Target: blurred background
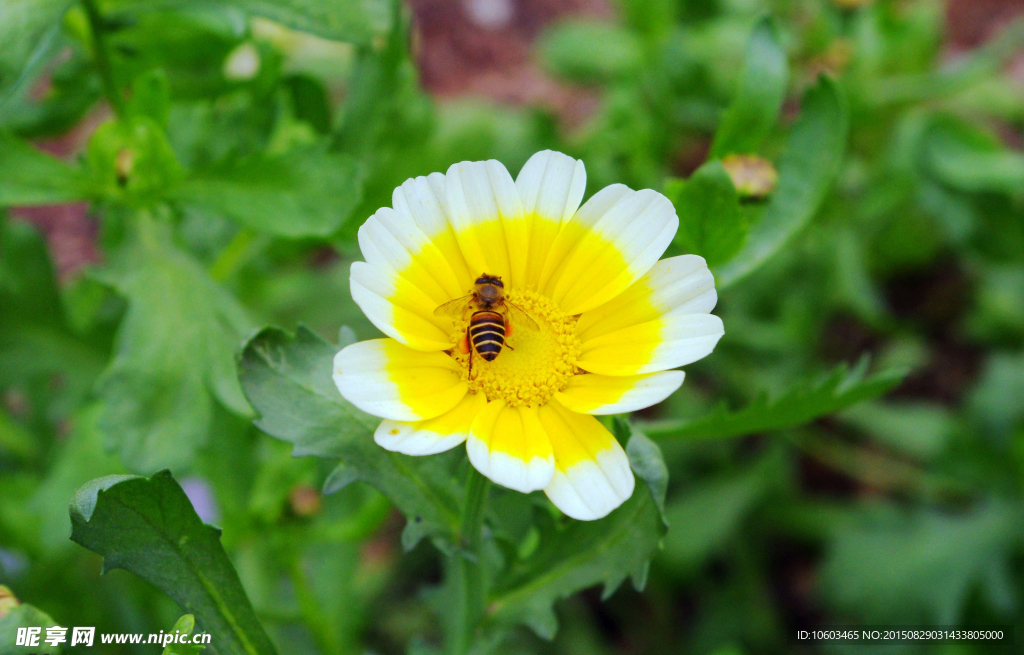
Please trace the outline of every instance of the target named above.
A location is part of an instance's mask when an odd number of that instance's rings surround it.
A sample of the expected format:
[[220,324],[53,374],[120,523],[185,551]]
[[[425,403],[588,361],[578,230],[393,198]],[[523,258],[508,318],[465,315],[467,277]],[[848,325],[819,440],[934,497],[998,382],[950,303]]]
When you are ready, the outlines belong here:
[[[157,114],[176,164],[147,159],[115,166],[152,167],[157,186],[176,167],[234,186],[198,185],[174,204],[177,286],[207,275],[242,318],[204,315],[205,298],[144,299],[160,276],[137,281],[122,266],[127,192],[115,185],[74,203],[7,202],[0,267],[0,582],[63,625],[96,625],[100,632],[155,632],[173,625],[179,610],[162,593],[122,570],[99,577],[99,557],[68,541],[67,503],[81,483],[104,474],[172,469],[203,519],[224,528],[223,540],[259,615],[283,653],[403,653],[414,635],[436,636],[438,627],[421,588],[440,579],[438,554],[425,542],[406,555],[398,542],[404,520],[381,495],[359,484],[322,496],[330,464],[290,457],[290,448],[253,428],[250,415],[213,390],[183,410],[151,397],[128,407],[125,395],[154,383],[142,369],[155,356],[168,380],[192,375],[189,348],[139,349],[127,332],[186,334],[211,320],[226,332],[225,358],[255,325],[307,325],[334,343],[343,324],[365,339],[377,334],[348,296],[348,265],[359,256],[354,233],[403,180],[464,160],[499,159],[515,174],[531,154],[548,147],[584,160],[590,194],[610,183],[662,190],[668,178],[686,178],[707,159],[718,122],[735,91],[752,31],[760,18],[771,15],[792,68],[781,118],[763,151],[776,162],[805,91],[821,73],[837,79],[850,107],[847,151],[838,177],[810,224],[764,266],[719,296],[726,334],[713,355],[689,368],[684,389],[636,419],[643,425],[704,416],[720,403],[798,402],[842,363],[910,371],[891,393],[803,425],[714,440],[694,435],[659,440],[672,473],[666,513],[671,527],[642,594],[625,585],[606,602],[596,588],[559,603],[561,630],[549,643],[522,629],[508,653],[669,654],[1012,652],[992,645],[841,647],[791,643],[793,627],[827,622],[1015,626],[1024,640],[1024,2],[1017,0],[412,0],[395,16],[387,3],[373,3],[369,36],[353,43],[330,40],[220,5],[146,8],[113,0],[98,3],[107,20],[115,81],[145,101],[147,84],[166,91]],[[72,7],[50,42],[46,62],[0,112],[0,129],[68,162],[95,162],[104,150],[95,130],[113,115],[90,50],[84,13]],[[273,211],[333,220],[296,234],[258,211],[266,202]],[[259,194],[289,174],[288,201]],[[154,652],[152,647],[110,646],[87,652]],[[155,434],[153,443],[129,442],[123,434]],[[287,161],[284,174],[260,158]]]

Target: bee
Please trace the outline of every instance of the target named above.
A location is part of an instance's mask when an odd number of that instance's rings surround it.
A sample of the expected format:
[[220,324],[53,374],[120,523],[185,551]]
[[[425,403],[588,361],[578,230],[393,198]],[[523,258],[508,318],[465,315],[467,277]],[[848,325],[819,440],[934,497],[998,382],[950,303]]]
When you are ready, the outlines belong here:
[[484,273],[475,281],[473,293],[440,305],[433,311],[436,316],[446,315],[457,318],[462,318],[469,307],[474,308],[468,327],[459,344],[460,351],[464,354],[469,354],[469,377],[472,378],[473,351],[487,362],[494,361],[505,345],[514,350],[506,341],[512,334],[514,322],[532,331],[538,330],[539,326],[526,312],[506,299],[502,280],[500,276],[494,276]]

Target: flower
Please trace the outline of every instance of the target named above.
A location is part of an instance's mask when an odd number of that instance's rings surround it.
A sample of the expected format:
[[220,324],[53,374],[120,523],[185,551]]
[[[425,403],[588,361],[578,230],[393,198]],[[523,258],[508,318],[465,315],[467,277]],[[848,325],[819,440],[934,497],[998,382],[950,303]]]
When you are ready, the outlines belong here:
[[[408,180],[393,192],[393,207],[379,209],[358,231],[359,244],[366,261],[351,265],[351,296],[374,325],[389,337],[355,343],[341,350],[334,359],[334,380],[342,396],[361,410],[384,419],[373,437],[383,448],[413,456],[443,452],[464,442],[472,465],[495,483],[526,493],[542,489],[563,514],[587,521],[604,517],[631,496],[635,484],[627,456],[613,435],[594,416],[642,410],[663,400],[682,385],[684,372],[672,369],[708,356],[724,332],[721,319],[709,313],[718,301],[713,278],[702,257],[686,255],[658,261],[677,231],[678,219],[670,200],[651,190],[634,191],[618,184],[604,188],[580,207],[586,180],[583,163],[558,152],[542,151],[530,158],[515,181],[499,161],[461,162],[446,172]],[[472,309],[454,318],[435,311],[440,305],[468,294],[481,274],[501,276],[508,301],[525,311],[538,325],[530,330],[511,315],[511,332],[501,353],[491,363],[474,354],[469,378],[469,357],[460,347]]]

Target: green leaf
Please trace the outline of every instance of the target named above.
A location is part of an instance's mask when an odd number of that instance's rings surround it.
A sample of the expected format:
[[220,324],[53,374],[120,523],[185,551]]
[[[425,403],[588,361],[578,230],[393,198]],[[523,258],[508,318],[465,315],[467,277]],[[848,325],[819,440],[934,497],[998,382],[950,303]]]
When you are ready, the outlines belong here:
[[52,466],[26,505],[39,519],[40,529],[38,542],[44,553],[54,555],[73,546],[68,541],[68,535],[71,527],[65,505],[79,487],[99,475],[124,473],[124,469],[115,456],[104,449],[104,438],[96,423],[102,409],[98,403],[92,403],[73,417],[72,428],[61,444],[60,449]]
[[15,137],[0,132],[0,206],[55,204],[72,202],[83,199],[86,195],[85,178],[81,171]]
[[0,325],[0,385],[10,385],[61,372],[69,389],[80,395],[88,393],[96,377],[106,363],[107,357],[103,349],[82,340],[70,329],[53,264],[45,241],[32,225],[0,216],[0,305],[4,313]]
[[10,93],[24,82],[39,65],[48,48],[49,43],[60,28],[60,19],[74,0],[4,0],[0,5],[0,55],[0,107],[4,104]]
[[668,474],[658,446],[634,428],[627,447],[631,467],[640,480],[631,498],[605,518],[593,522],[572,521],[567,525],[549,525],[541,532],[541,544],[528,559],[516,562],[496,581],[487,605],[490,622],[497,625],[524,623],[545,639],[553,639],[558,627],[553,604],[583,589],[602,584],[604,598],[609,597],[628,576],[636,589],[642,590],[646,582],[650,558],[657,549],[666,531],[662,510]]
[[926,164],[937,178],[950,187],[967,192],[998,192],[1019,196],[1024,190],[1024,153],[1007,149],[992,135],[953,118],[936,120],[927,133],[924,146]]
[[131,94],[125,108],[130,114],[147,117],[163,130],[167,130],[170,108],[170,85],[167,73],[162,69],[155,69],[145,73],[135,80],[132,86]]
[[849,121],[846,101],[837,83],[823,75],[816,85],[808,90],[803,99],[802,111],[787,140],[786,149],[779,165],[779,184],[756,222],[752,225],[745,245],[738,255],[727,264],[714,271],[719,290],[727,288],[758,268],[807,225],[822,203],[838,174],[842,163]]
[[338,349],[301,326],[293,336],[275,328],[264,328],[245,345],[240,359],[240,374],[245,393],[260,416],[255,425],[268,434],[294,444],[294,456],[312,456],[341,459],[341,464],[328,481],[326,491],[333,491],[357,479],[366,482],[390,498],[408,519],[403,543],[408,549],[424,536],[429,536],[442,549],[449,550],[456,541],[460,522],[460,487],[450,465],[450,459],[443,456],[413,457],[387,451],[373,442],[373,433],[380,421],[358,410],[343,399],[332,381],[333,357]]
[[540,52],[547,67],[557,74],[570,79],[582,82],[600,82],[624,77],[637,71],[642,63],[642,52],[640,43],[633,34],[619,26],[604,22],[571,20],[560,24],[548,30],[542,37],[540,43]]
[[856,405],[842,412],[838,418],[843,422],[865,431],[881,444],[920,459],[926,460],[941,454],[955,431],[955,423],[950,409],[935,403],[921,403],[903,402],[888,404],[878,402]]
[[883,517],[865,515],[852,524],[840,524],[822,570],[822,589],[835,605],[861,619],[876,623],[928,622],[941,625],[956,625],[961,621],[963,611],[973,590],[979,589],[991,605],[1005,614],[1013,608],[1013,591],[1005,586],[1012,577],[1009,569],[1016,542],[1021,536],[1018,507],[992,501],[966,512],[952,514],[921,510],[910,514],[893,508]]
[[751,36],[744,65],[734,99],[722,117],[711,148],[710,158],[720,158],[733,153],[755,153],[776,123],[786,94],[789,75],[789,67],[785,52],[780,44],[777,32],[771,19],[765,18],[758,23]]
[[0,325],[1,330],[10,320],[24,320],[29,316],[34,323],[56,328],[63,324],[63,315],[56,274],[45,240],[32,225],[22,221],[11,220],[0,214],[0,289],[0,296],[5,312],[4,323]]
[[349,216],[361,200],[362,188],[361,171],[353,159],[344,155],[330,153],[318,146],[276,156],[260,155],[241,160],[231,160],[218,168],[197,172],[174,191],[174,197],[183,202],[211,209],[257,230],[285,237],[325,237],[335,232]]
[[647,424],[642,427],[646,433],[656,438],[695,439],[721,439],[792,428],[831,414],[863,401],[877,398],[897,386],[906,374],[906,370],[886,370],[865,378],[866,359],[849,373],[846,365],[840,365],[816,384],[795,386],[773,402],[763,396],[739,411],[729,411],[723,404],[701,418],[688,421],[669,421]]
[[200,264],[173,244],[169,228],[146,214],[138,214],[133,236],[112,258],[111,267],[97,274],[126,298],[130,305],[116,336],[115,357],[97,386],[105,406],[99,425],[119,451],[126,466],[133,471],[150,471],[158,467],[186,465],[206,439],[215,399],[237,414],[246,416],[252,413],[240,389],[233,356],[251,324],[244,310],[230,294],[215,284]]
[[389,0],[232,0],[232,4],[250,13],[265,17],[297,30],[308,32],[330,39],[366,44],[389,30],[392,4]]
[[1008,435],[1024,420],[1024,408],[1019,399],[1024,396],[1024,353],[993,352],[987,357],[979,380],[967,399],[967,405],[978,424],[982,426],[995,435]]
[[220,542],[220,530],[202,523],[184,492],[166,469],[148,478],[133,476],[109,476],[91,481],[78,490],[71,505],[72,540],[103,557],[103,572],[118,568],[132,572],[159,588],[179,604],[184,611],[197,617],[204,630],[212,635],[213,648],[223,655],[255,655],[275,653],[275,649],[258,621],[237,575]]
[[[93,107],[102,94],[100,82],[92,64],[85,56],[73,56],[70,60],[57,62],[47,69],[50,86],[43,98],[31,97],[32,84],[22,85],[7,102],[0,101],[0,131],[6,130],[25,138],[33,138],[64,134],[80,122],[87,111]],[[54,49],[61,47],[60,39],[54,39]]]
[[737,253],[742,246],[748,230],[747,217],[740,207],[737,191],[729,176],[719,161],[712,161],[705,164],[686,180],[671,180],[666,185],[665,194],[673,203],[679,218],[679,228],[674,241],[683,252],[701,255],[711,267],[725,263]]
[[[181,644],[170,644],[164,648],[162,655],[198,655],[205,649],[205,645]],[[173,627],[168,633],[175,633],[179,632],[185,635],[192,635],[195,627],[195,617],[190,614],[186,614],[179,618]]]
[[[228,0],[224,3],[253,15],[264,17],[293,29],[314,34],[324,38],[361,44],[370,44],[374,38],[387,32],[390,26],[391,10],[392,3],[388,0]],[[165,8],[197,6],[206,6],[205,0],[105,0],[102,5],[111,9],[129,9],[135,7],[149,9],[155,6]]]
[[[41,655],[58,655],[61,651],[59,646],[51,647],[42,640],[46,638],[46,628],[58,625],[50,616],[30,604],[21,604],[12,610],[6,616],[0,617],[0,655],[25,655],[29,653]],[[29,649],[23,646],[16,646],[17,630],[21,627],[37,627],[41,628],[38,646]]]
[[778,458],[769,457],[737,474],[703,483],[673,498],[668,504],[665,511],[670,528],[665,540],[662,558],[674,568],[683,571],[690,571],[701,565],[712,555],[721,549],[723,545],[738,529],[741,523],[764,493],[771,475],[778,473],[772,465],[778,463]]
[[0,457],[10,457],[18,459],[28,459],[35,456],[39,450],[37,442],[33,435],[24,427],[13,419],[6,410],[0,410]]

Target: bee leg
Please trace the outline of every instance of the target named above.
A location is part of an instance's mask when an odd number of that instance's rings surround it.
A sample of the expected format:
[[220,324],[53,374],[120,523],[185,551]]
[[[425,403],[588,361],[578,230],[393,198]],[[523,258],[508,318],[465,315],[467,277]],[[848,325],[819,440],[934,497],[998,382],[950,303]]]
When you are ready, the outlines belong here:
[[473,350],[469,350],[469,361],[468,370],[467,381],[472,381],[472,371],[473,357],[474,353]]
[[458,345],[460,353],[464,354],[468,354],[470,351],[470,347],[468,339],[468,333],[464,334]]
[[506,316],[504,323],[505,331],[505,342],[504,346],[511,350],[516,350],[511,346],[509,341],[512,335],[513,329],[512,324]]

